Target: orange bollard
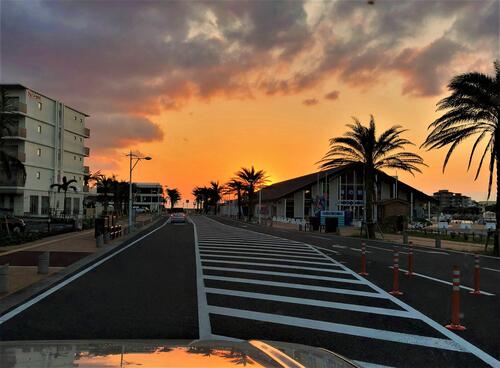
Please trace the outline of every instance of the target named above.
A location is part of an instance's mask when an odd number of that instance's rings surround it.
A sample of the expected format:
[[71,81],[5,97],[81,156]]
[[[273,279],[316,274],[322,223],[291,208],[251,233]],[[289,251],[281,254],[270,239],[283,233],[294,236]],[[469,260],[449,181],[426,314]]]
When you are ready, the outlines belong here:
[[413,270],[413,245],[411,241],[409,243],[408,250],[409,248],[408,257],[408,269],[405,275],[410,276],[414,275]]
[[362,242],[361,245],[362,245],[361,250],[361,271],[357,274],[364,276],[370,275],[366,272],[366,249],[365,242]]
[[470,294],[479,295],[481,294],[480,287],[480,260],[479,255],[475,255],[474,275],[474,290],[469,292]]
[[393,290],[389,292],[390,294],[395,295],[403,295],[403,294],[399,289],[399,251],[395,248],[394,247],[393,264]]
[[456,264],[453,268],[453,276],[452,299],[452,308],[451,324],[444,326],[449,329],[452,330],[462,331],[466,329],[465,327],[460,324],[460,272],[459,268]]

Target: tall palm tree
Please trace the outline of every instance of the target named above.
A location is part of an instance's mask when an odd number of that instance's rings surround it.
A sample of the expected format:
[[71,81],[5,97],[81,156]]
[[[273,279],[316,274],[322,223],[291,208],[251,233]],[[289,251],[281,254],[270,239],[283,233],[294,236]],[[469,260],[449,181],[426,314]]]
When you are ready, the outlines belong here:
[[114,183],[116,182],[116,176],[112,175],[111,177],[107,177],[103,174],[97,177],[96,182],[98,197],[99,201],[103,203],[104,209],[103,213],[107,215],[110,194],[114,193],[113,192]]
[[[6,143],[5,137],[14,136],[15,132],[18,128],[18,120],[14,112],[16,111],[17,107],[14,99],[9,96],[5,87],[0,87],[0,167],[5,174],[5,178],[8,182],[20,173],[23,187],[26,180],[26,172],[24,164],[20,161],[18,157],[8,150]],[[18,185],[17,180],[15,185]]]
[[78,182],[75,179],[67,180],[66,176],[63,176],[62,181],[62,182],[58,184],[54,184],[50,185],[50,188],[57,188],[59,194],[62,190],[64,193],[63,212],[63,216],[67,215],[66,212],[66,208],[67,192],[70,188],[71,189],[76,192],[77,191],[77,187],[71,184]]
[[499,255],[500,207],[500,128],[499,124],[500,110],[500,60],[495,60],[494,65],[494,75],[488,75],[477,72],[466,73],[454,77],[447,86],[451,94],[437,103],[437,111],[448,110],[437,119],[429,125],[430,133],[421,146],[430,150],[449,146],[443,165],[443,173],[452,154],[459,145],[468,138],[475,136],[475,140],[470,153],[467,169],[470,168],[475,151],[482,141],[486,142],[485,146],[479,161],[474,180],[478,178],[485,158],[489,159],[488,170],[489,170],[488,199],[490,195],[493,183],[495,168],[496,170],[496,230],[494,248],[495,255]]
[[181,196],[180,193],[177,188],[173,188],[171,189],[167,189],[167,195],[170,201],[171,210],[172,209],[173,209],[176,203],[181,200]]
[[250,221],[253,215],[254,209],[254,195],[255,191],[263,187],[267,183],[268,179],[264,170],[255,170],[253,165],[251,168],[242,167],[235,175],[241,181],[246,192],[248,197],[248,220]]
[[195,198],[196,210],[199,210],[201,207],[203,199],[202,193],[200,187],[196,186],[197,187],[193,188],[192,194],[194,197]]
[[222,197],[222,194],[224,190],[224,187],[220,185],[218,181],[211,181],[210,183],[209,200],[210,204],[214,206],[214,212],[216,216],[218,213],[218,204]]
[[349,130],[343,136],[330,139],[330,148],[321,161],[320,167],[325,169],[336,168],[351,164],[361,165],[363,171],[364,185],[364,190],[366,194],[366,205],[365,209],[366,215],[367,233],[369,238],[375,238],[375,223],[373,217],[373,202],[375,190],[375,177],[377,170],[386,169],[397,169],[411,173],[420,172],[419,165],[425,165],[422,158],[417,154],[405,151],[405,147],[414,143],[401,137],[407,130],[397,124],[384,131],[377,138],[375,120],[372,115],[368,126],[363,126],[358,119],[353,118],[355,124],[348,124]]
[[87,187],[97,183],[101,174],[100,170],[97,171],[92,173],[93,172],[91,172],[83,177],[84,182],[84,186],[86,186]]
[[244,189],[244,185],[241,180],[240,180],[236,178],[232,178],[227,184],[226,182],[225,188],[226,188],[225,192],[229,194],[236,194],[237,203],[238,211],[238,219],[241,219],[242,215],[241,211],[242,197],[243,191]]

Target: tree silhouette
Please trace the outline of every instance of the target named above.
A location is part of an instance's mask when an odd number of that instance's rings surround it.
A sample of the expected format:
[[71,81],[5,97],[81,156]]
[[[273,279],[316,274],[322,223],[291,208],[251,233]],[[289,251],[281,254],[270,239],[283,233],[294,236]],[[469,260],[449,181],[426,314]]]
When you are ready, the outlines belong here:
[[50,188],[57,188],[59,194],[62,190],[64,193],[63,212],[63,216],[67,215],[66,214],[66,208],[67,192],[70,188],[76,192],[77,191],[77,187],[71,184],[78,182],[75,179],[67,180],[66,176],[63,176],[62,181],[62,182],[58,184],[54,184],[50,185]]

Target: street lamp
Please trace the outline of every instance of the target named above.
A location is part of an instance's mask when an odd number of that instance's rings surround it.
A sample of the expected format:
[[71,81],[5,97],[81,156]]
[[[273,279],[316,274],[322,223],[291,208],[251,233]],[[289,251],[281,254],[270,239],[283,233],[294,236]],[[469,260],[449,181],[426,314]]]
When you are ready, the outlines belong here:
[[139,161],[144,160],[149,160],[148,161],[152,159],[150,156],[142,157],[132,153],[132,151],[130,151],[126,156],[130,157],[129,158],[129,169],[130,167],[129,176],[129,195],[128,216],[128,220],[129,232],[132,228],[132,206],[133,202],[132,195],[132,174],[133,170],[138,163]]

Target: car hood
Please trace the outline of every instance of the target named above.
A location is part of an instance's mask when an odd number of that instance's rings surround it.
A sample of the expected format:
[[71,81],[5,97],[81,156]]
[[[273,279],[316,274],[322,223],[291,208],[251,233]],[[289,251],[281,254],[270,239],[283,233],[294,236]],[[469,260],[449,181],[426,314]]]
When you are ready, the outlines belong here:
[[357,367],[340,356],[324,349],[295,344],[267,341],[252,340],[248,341],[204,340],[93,340],[89,341],[28,341],[0,342],[0,367],[5,368],[21,367],[26,368],[44,367],[48,368],[63,367],[139,367],[144,368],[153,367],[157,368],[164,367],[188,368],[193,367],[206,368],[210,367],[225,368],[247,366],[254,368],[267,367],[277,368],[328,367],[345,368]]

